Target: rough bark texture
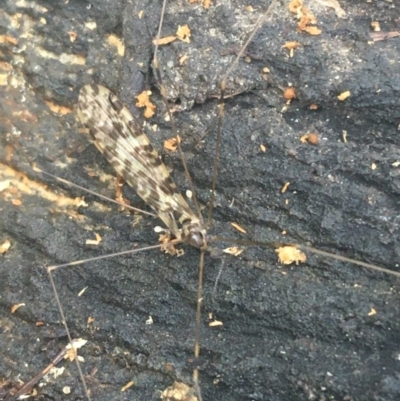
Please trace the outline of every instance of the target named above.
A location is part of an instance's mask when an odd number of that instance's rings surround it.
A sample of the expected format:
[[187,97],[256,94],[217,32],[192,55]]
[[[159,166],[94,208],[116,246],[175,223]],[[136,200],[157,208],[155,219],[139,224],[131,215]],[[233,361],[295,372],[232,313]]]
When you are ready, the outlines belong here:
[[[311,2],[323,34],[316,37],[297,32],[297,22],[287,9],[287,2],[279,2],[247,50],[251,63],[242,61],[228,81],[229,90],[238,94],[227,101],[212,232],[221,236],[300,242],[399,271],[399,158],[400,38],[370,43],[371,21],[380,21],[382,31],[400,31],[400,12],[396,2],[340,0],[348,18],[338,18],[333,9]],[[80,132],[73,112],[81,86],[94,81],[110,88],[130,106],[142,80],[154,93],[159,113],[147,126],[150,139],[159,149],[164,139],[172,136],[150,64],[161,5],[154,1],[44,1],[18,2],[9,0],[2,4],[0,35],[9,35],[1,45],[1,163],[25,174],[39,186],[0,191],[0,243],[9,238],[12,247],[0,257],[1,379],[8,379],[10,387],[27,380],[43,369],[67,342],[44,266],[156,243],[155,219],[143,218],[133,227],[133,216],[80,191],[33,172],[27,160],[52,173],[97,192],[114,197],[114,171]],[[201,384],[204,400],[394,400],[400,398],[400,308],[399,279],[310,254],[306,265],[280,267],[272,250],[256,247],[247,249],[240,257],[224,256],[222,261],[206,258],[201,345]],[[177,380],[191,383],[199,252],[186,246],[186,254],[178,259],[153,251],[57,271],[55,277],[73,336],[89,340],[81,351],[85,375],[97,368],[97,372],[87,380],[94,400],[157,400],[161,391]],[[253,12],[246,11],[249,2],[219,1],[208,10],[178,0],[167,8],[163,37],[174,33],[179,25],[188,24],[192,31],[192,43],[176,42],[161,49],[160,62],[170,101],[178,103],[183,111],[175,113],[187,161],[201,203],[207,204],[215,147],[217,83],[235,56],[225,54],[239,48],[266,4],[254,1]],[[74,363],[63,361],[67,372],[37,388],[38,400],[83,399]],[[178,156],[168,154],[164,156],[181,191],[188,188]],[[64,207],[48,198],[55,195],[60,200],[84,195],[89,207]],[[299,96],[282,115],[285,102],[281,92],[291,83]],[[315,131],[320,139],[318,146],[300,143],[301,135]],[[289,41],[298,41],[302,45],[291,58],[282,46]],[[207,313],[211,311],[224,325],[220,328],[208,328]],[[98,232],[104,240],[95,248],[84,244]],[[246,236],[234,232],[229,223],[236,222],[247,230]],[[213,285],[222,262],[224,268],[213,300]],[[119,56],[114,38],[124,41],[125,54]],[[342,103],[337,95],[349,89],[351,97]],[[141,203],[128,187],[125,195],[136,204]],[[119,390],[132,379],[136,384],[124,393]],[[68,384],[73,392],[66,397],[61,390]],[[26,303],[12,315],[11,305]],[[181,67],[177,60],[187,54],[187,62]],[[280,191],[285,182],[291,182],[286,194]],[[63,106],[58,115],[49,106]],[[310,104],[318,104],[318,111],[310,110]],[[347,131],[347,143],[343,142],[342,131]],[[154,324],[144,324],[151,315]],[[84,296],[76,295],[87,286]],[[71,42],[71,31],[78,35]]]

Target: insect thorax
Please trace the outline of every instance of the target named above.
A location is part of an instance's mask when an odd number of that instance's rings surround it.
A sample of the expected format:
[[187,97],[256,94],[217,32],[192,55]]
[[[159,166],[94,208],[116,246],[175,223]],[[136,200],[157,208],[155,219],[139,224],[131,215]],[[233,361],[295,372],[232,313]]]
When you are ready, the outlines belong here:
[[200,220],[196,219],[197,220],[191,219],[193,220],[185,220],[182,224],[182,240],[197,248],[204,250],[207,249],[207,234],[206,229],[204,229],[202,224]]

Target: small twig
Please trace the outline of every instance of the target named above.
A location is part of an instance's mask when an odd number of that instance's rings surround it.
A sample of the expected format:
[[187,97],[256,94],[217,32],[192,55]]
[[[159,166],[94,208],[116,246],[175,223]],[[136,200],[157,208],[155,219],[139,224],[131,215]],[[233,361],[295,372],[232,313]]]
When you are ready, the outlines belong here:
[[392,31],[388,32],[372,32],[369,34],[371,39],[375,42],[385,40],[399,36],[400,36],[400,32],[398,31]]
[[[30,380],[24,384],[22,388],[18,390],[16,394],[12,395],[11,399],[15,399],[20,396],[30,392],[35,385],[54,367],[63,359],[69,350],[71,348],[69,344],[64,347],[56,357],[52,360],[48,366]],[[73,343],[80,341],[80,340],[73,339]]]

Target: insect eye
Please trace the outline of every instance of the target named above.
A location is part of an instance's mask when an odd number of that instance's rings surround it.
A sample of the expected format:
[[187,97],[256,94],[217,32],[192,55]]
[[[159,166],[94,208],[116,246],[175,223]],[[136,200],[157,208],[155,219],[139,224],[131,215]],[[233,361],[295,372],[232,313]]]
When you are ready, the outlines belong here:
[[205,240],[204,235],[201,231],[197,231],[195,232],[191,232],[189,237],[188,240],[189,244],[197,248],[203,248],[205,245]]

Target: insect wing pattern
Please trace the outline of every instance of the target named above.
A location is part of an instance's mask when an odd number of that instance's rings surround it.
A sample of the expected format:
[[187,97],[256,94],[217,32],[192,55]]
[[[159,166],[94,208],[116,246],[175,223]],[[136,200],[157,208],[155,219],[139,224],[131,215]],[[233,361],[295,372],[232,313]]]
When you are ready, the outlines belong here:
[[176,221],[198,221],[197,217],[192,211],[182,196],[178,191],[167,170],[137,121],[117,97],[109,90],[101,85],[91,84],[83,87],[80,92],[79,99],[79,116],[89,135],[89,139],[104,155],[117,172],[138,194],[142,199],[154,209],[160,218],[177,238],[182,237]]

